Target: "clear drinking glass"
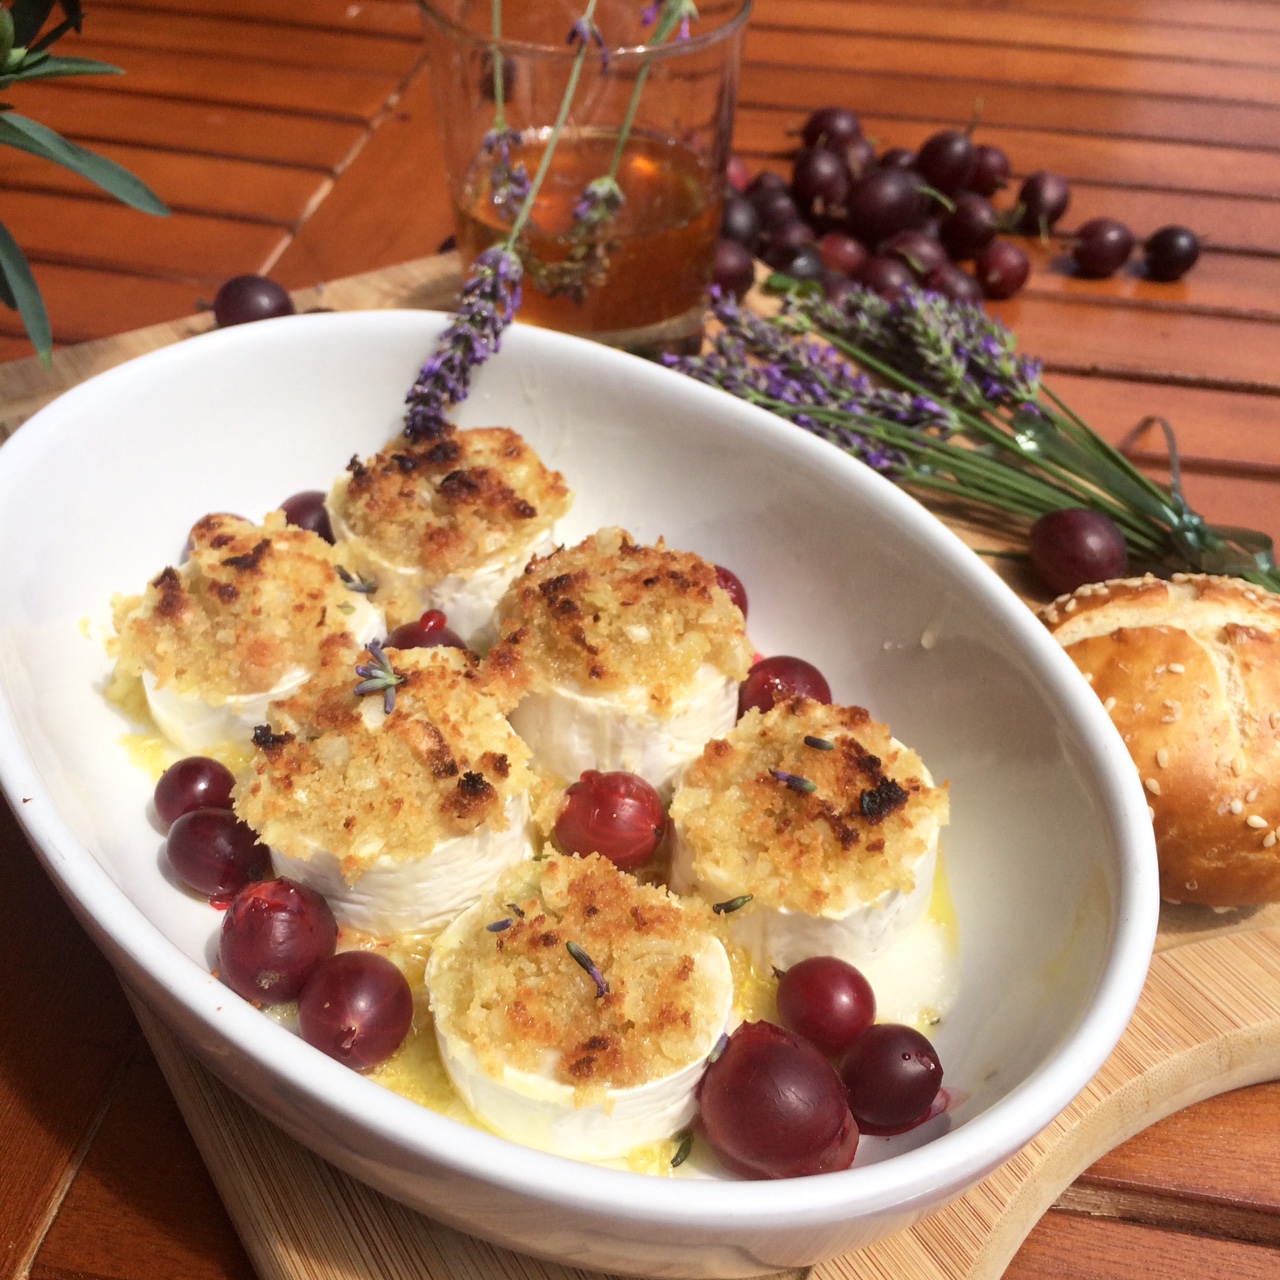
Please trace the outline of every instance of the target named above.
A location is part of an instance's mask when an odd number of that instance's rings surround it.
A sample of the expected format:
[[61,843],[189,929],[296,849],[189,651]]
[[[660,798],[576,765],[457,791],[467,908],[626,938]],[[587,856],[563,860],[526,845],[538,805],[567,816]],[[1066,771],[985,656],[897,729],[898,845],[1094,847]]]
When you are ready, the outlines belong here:
[[[520,319],[638,350],[685,350],[700,337],[720,220],[733,121],[741,43],[751,0],[707,0],[684,35],[678,26],[664,43],[653,43],[662,6],[635,0],[599,0],[593,16],[601,43],[592,39],[542,186],[516,247],[526,268]],[[521,174],[532,180],[549,145],[574,64],[576,47],[567,37],[584,13],[585,0],[420,0],[459,247],[464,264],[511,232],[521,192]],[[624,199],[613,215],[597,223],[582,214],[589,183],[613,177]]]

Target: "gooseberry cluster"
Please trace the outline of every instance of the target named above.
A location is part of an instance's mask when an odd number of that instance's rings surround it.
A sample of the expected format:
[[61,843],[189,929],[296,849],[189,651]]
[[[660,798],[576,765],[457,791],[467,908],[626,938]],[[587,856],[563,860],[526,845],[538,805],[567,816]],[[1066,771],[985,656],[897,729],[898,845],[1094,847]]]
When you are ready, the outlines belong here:
[[[732,159],[715,266],[715,283],[741,297],[754,278],[753,256],[793,278],[820,282],[827,296],[836,302],[856,285],[890,298],[914,284],[966,303],[1012,298],[1025,284],[1031,267],[1025,250],[1005,234],[1048,236],[1067,210],[1071,194],[1065,178],[1042,169],[1024,178],[1012,208],[998,210],[991,199],[1009,183],[1012,165],[1002,148],[973,142],[973,128],[941,130],[928,138],[916,153],[896,146],[878,155],[851,110],[827,106],[810,114],[801,131],[801,146],[793,155],[790,181],[767,169],[753,176],[739,156]],[[1111,275],[1128,261],[1135,243],[1131,231],[1113,218],[1094,218],[1066,237],[1077,273],[1094,279]],[[1151,235],[1144,246],[1145,272],[1151,280],[1176,281],[1193,265],[1200,251],[1196,236],[1184,227],[1168,226]]]
[[337,952],[338,927],[326,900],[313,890],[286,878],[270,878],[270,854],[249,827],[234,816],[231,799],[234,777],[222,763],[206,757],[188,757],[169,767],[157,782],[153,797],[157,816],[167,828],[166,852],[170,867],[184,885],[226,909],[218,950],[218,975],[234,992],[262,1007],[298,1001],[299,1029],[304,1040],[352,1068],[363,1071],[382,1062],[400,1046],[411,1025],[414,1004],[408,982],[395,964],[378,953],[360,950]]
[[810,1175],[846,1169],[852,1163],[861,1133],[885,1136],[906,1132],[934,1116],[944,1071],[933,1045],[916,1029],[900,1024],[875,1022],[875,997],[864,975],[847,962],[831,956],[813,956],[794,965],[780,977],[777,995],[780,1026],[766,1021],[744,1023],[736,1029],[704,1075],[699,1092],[701,1127],[720,1162],[740,1176],[759,1179]]

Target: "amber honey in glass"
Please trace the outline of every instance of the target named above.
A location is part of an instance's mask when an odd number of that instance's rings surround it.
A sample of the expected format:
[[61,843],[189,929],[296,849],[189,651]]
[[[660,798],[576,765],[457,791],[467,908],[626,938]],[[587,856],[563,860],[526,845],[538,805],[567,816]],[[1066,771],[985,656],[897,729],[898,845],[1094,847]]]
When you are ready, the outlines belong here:
[[[518,246],[527,266],[520,320],[627,346],[676,343],[700,329],[722,209],[721,190],[692,151],[671,139],[631,135],[624,148],[616,177],[625,199],[617,215],[599,229],[602,270],[582,287],[550,296],[538,286],[537,264],[564,264],[571,251],[575,208],[588,182],[609,172],[618,135],[593,132],[562,135]],[[509,233],[511,220],[491,201],[487,162],[481,157],[455,210],[459,249],[465,263]],[[511,162],[523,162],[529,174],[535,173],[547,142],[541,138],[530,145],[512,147]]]

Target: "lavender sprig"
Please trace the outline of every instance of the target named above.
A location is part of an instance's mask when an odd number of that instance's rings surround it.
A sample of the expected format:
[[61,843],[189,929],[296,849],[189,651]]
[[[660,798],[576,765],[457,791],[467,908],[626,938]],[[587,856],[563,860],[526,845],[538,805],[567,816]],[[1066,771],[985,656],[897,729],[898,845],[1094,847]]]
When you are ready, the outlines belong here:
[[[505,241],[480,252],[462,289],[459,310],[438,341],[435,353],[427,360],[406,397],[404,433],[410,440],[435,439],[452,431],[446,411],[467,397],[474,370],[500,349],[500,337],[521,306],[524,269],[516,248],[548,171],[572,104],[590,41],[580,39],[555,122],[533,179],[529,182]],[[504,111],[501,36],[501,0],[493,0],[494,78],[496,113],[494,132],[509,140]],[[598,0],[589,0],[581,21],[594,28],[594,15]]]
[[461,302],[455,317],[438,340],[436,352],[425,363],[405,399],[409,407],[405,417],[404,435],[411,440],[435,439],[453,430],[446,417],[449,408],[467,398],[473,371],[500,348],[501,335],[520,307],[523,267],[509,244],[491,246],[478,255],[462,291]]
[[571,956],[580,967],[584,969],[595,984],[597,989],[597,998],[601,998],[608,994],[610,989],[600,970],[581,946],[573,941],[566,942],[566,948]]
[[382,692],[384,713],[389,716],[395,708],[395,689],[407,679],[403,674],[395,672],[379,641],[373,639],[367,647],[373,662],[366,664],[356,664],[355,673],[362,678],[355,688],[355,692],[359,697]]
[[956,502],[994,523],[1020,525],[1025,532],[1038,517],[1060,508],[1083,506],[1103,512],[1119,525],[1135,562],[1164,569],[1233,574],[1280,592],[1271,539],[1254,530],[1209,525],[1185,502],[1172,443],[1172,481],[1168,490],[1148,478],[1041,383],[1041,362],[1017,354],[1012,334],[983,310],[910,288],[892,302],[855,288],[836,305],[799,285],[788,291],[779,314],[765,320],[720,294],[712,305],[722,328],[703,356],[665,359],[668,365],[767,409],[831,441],[917,493]]
[[490,204],[502,219],[513,223],[529,194],[530,180],[523,161],[512,162],[511,147],[521,145],[522,136],[518,131],[503,127],[496,127],[487,133],[482,141],[482,150],[491,157],[488,188]]

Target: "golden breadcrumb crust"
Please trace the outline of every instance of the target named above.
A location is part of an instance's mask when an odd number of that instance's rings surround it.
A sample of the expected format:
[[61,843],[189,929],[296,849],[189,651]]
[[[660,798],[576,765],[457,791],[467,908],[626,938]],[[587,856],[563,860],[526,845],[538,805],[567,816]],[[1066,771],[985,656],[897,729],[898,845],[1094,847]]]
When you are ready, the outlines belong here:
[[467,574],[492,561],[510,559],[513,551],[532,546],[570,506],[571,495],[562,475],[545,467],[532,448],[514,431],[500,426],[456,431],[437,441],[412,443],[398,437],[365,463],[353,458],[346,474],[335,483],[326,505],[352,538],[366,544],[377,557],[394,564],[420,568],[428,585],[451,574]]
[[532,560],[498,605],[500,637],[485,660],[488,677],[507,705],[514,705],[524,692],[564,684],[589,692],[644,688],[651,711],[664,716],[692,686],[699,668],[709,663],[734,682],[745,678],[752,655],[742,614],[718,584],[714,567],[694,554],[669,549],[660,538],[656,546],[637,545],[621,528],[601,529],[581,543]]
[[893,742],[888,726],[874,721],[864,708],[831,706],[797,697],[767,711],[749,710],[725,739],[712,740],[688,770],[671,804],[671,819],[688,850],[696,880],[729,898],[750,893],[760,905],[805,912],[838,914],[859,903],[873,901],[887,890],[909,891],[915,886],[911,866],[925,853],[949,815],[948,785],[932,786],[918,754]]
[[1040,616],[1090,682],[1125,742],[1146,791],[1157,844],[1162,895],[1168,900],[1226,907],[1280,900],[1280,597],[1240,579],[1202,575],[1176,575],[1168,582],[1150,576],[1088,585],[1051,603]]
[[261,526],[229,514],[206,515],[192,528],[189,555],[180,568],[167,567],[149,583],[142,597],[118,597],[113,603],[119,642],[115,681],[132,680],[149,670],[159,686],[172,685],[179,694],[197,693],[211,704],[235,696],[269,692],[292,668],[316,669],[325,638],[346,630],[357,599],[335,572],[340,559],[331,546],[313,532],[287,525],[282,511],[269,514]]
[[475,658],[464,651],[446,647],[387,651],[393,670],[405,679],[395,690],[393,711],[385,715],[382,693],[357,696],[355,665],[370,663],[370,653],[336,637],[327,645],[321,670],[294,696],[270,705],[270,732],[259,730],[250,772],[236,784],[235,811],[266,843],[286,856],[305,857],[318,848],[335,854],[349,883],[376,858],[412,859],[426,856],[440,841],[472,833],[483,824],[505,830],[507,802],[531,786],[527,750],[477,679]]
[[[465,918],[472,926],[435,953],[431,980],[433,1014],[446,1032],[468,1042],[487,1071],[498,1077],[504,1065],[534,1073],[544,1072],[549,1057],[555,1057],[555,1078],[577,1089],[580,1102],[595,1098],[606,1088],[628,1088],[668,1075],[704,1056],[719,1028],[714,1025],[722,997],[703,957],[716,947],[709,909],[697,902],[677,900],[664,889],[641,885],[598,854],[582,858],[556,854],[508,868],[474,915]],[[605,995],[567,948],[572,941],[594,964],[609,989]],[[511,921],[498,932],[485,926]]]

